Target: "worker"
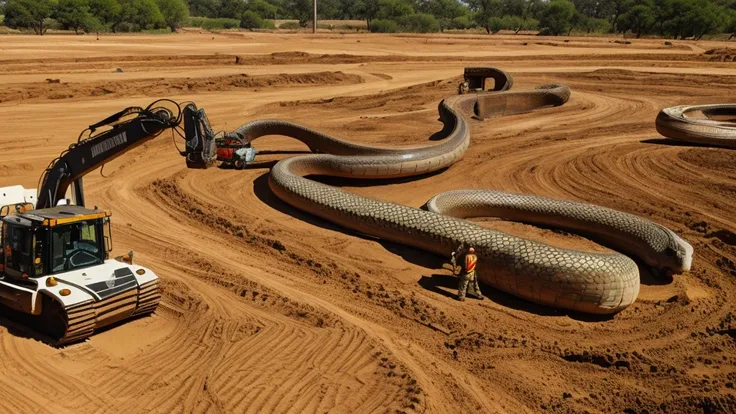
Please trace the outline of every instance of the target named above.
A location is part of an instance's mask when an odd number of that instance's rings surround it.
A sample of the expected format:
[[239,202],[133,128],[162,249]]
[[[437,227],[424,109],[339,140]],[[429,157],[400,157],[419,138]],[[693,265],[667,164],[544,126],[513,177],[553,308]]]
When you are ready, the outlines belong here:
[[483,296],[480,290],[476,273],[477,257],[474,248],[470,247],[465,255],[464,268],[460,276],[458,290],[458,301],[464,301],[470,284],[470,290],[469,295],[479,300],[483,300]]
[[469,93],[470,89],[469,87],[469,83],[466,79],[465,81],[461,82],[458,87],[458,93],[462,95],[462,94],[466,94]]

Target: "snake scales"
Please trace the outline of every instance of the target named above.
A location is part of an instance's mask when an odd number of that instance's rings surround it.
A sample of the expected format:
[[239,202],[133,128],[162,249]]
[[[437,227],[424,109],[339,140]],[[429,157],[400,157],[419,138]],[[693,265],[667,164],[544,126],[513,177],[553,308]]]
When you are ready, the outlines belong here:
[[[686,105],[672,107],[661,110],[656,119],[656,128],[660,134],[673,139],[694,143],[732,148],[736,148],[736,104],[712,104],[708,105],[696,105],[692,106]],[[687,115],[701,112],[704,118],[695,118]]]
[[588,313],[608,314],[620,311],[636,300],[640,283],[638,265],[630,258],[619,253],[606,254],[584,252],[554,247],[482,227],[461,218],[471,216],[492,215],[563,227],[596,235],[662,271],[679,272],[689,269],[692,251],[690,245],[662,226],[632,215],[592,205],[490,191],[452,192],[437,196],[428,203],[429,211],[360,196],[305,178],[311,175],[319,175],[357,178],[394,178],[412,176],[442,169],[460,160],[470,143],[468,113],[480,118],[526,112],[542,107],[563,105],[568,99],[571,91],[564,85],[545,85],[530,91],[510,92],[511,76],[494,68],[496,92],[450,96],[439,104],[440,119],[444,125],[441,140],[432,145],[409,148],[379,148],[347,142],[290,122],[275,120],[261,120],[249,122],[227,135],[249,142],[266,135],[284,135],[300,140],[319,153],[296,156],[281,160],[271,170],[269,184],[273,192],[286,203],[344,227],[369,235],[407,245],[445,256],[462,244],[474,247],[479,257],[478,273],[481,282],[530,301],[549,306]]

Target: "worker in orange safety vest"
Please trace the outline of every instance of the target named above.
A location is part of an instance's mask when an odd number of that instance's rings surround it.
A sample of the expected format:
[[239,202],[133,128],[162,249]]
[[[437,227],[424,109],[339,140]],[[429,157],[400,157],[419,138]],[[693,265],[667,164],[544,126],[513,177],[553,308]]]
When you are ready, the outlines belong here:
[[[476,275],[477,257],[474,248],[471,246],[465,256],[464,267],[459,279],[458,294],[458,301],[464,301],[467,292],[472,298],[473,297],[480,300],[484,299],[478,284],[478,279]],[[470,292],[468,292],[468,287],[470,287]]]

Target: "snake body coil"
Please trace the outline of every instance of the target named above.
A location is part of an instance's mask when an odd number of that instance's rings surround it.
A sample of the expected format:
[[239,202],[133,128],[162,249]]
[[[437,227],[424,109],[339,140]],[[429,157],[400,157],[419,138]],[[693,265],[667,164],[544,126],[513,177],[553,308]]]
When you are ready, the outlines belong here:
[[[266,135],[284,135],[298,139],[322,154],[301,155],[282,160],[273,167],[269,180],[270,188],[280,199],[299,209],[358,232],[447,256],[461,244],[474,247],[479,257],[479,277],[481,282],[530,301],[559,308],[589,313],[606,314],[620,311],[635,301],[639,290],[639,272],[635,261],[621,254],[590,253],[554,247],[482,227],[452,215],[464,217],[481,212],[476,209],[457,210],[458,203],[446,210],[428,211],[360,196],[305,178],[310,175],[320,175],[356,178],[391,178],[406,177],[439,170],[450,166],[462,157],[470,142],[469,125],[465,113],[481,118],[531,111],[541,107],[563,105],[571,94],[567,86],[545,85],[531,91],[519,92],[502,91],[447,97],[438,106],[444,139],[433,145],[410,148],[379,148],[350,143],[289,122],[274,120],[253,121],[228,134],[249,142]],[[534,211],[535,206],[543,204],[551,208],[544,212],[531,213],[543,217],[558,217],[554,223],[596,234],[603,228],[624,245],[627,241],[645,247],[636,253],[648,263],[673,272],[688,270],[692,248],[667,229],[635,216],[589,205],[575,211],[572,203],[547,199],[541,204],[528,196],[505,195],[506,201],[528,205],[519,209],[519,217],[525,218],[525,211]],[[496,70],[503,82],[495,81],[501,90],[511,86],[511,78],[503,72]],[[451,196],[455,202],[477,204],[477,199],[459,194]],[[430,202],[430,208],[445,204],[445,198]],[[571,212],[579,216],[576,221],[562,213]],[[603,222],[596,215],[605,211]]]
[[[736,104],[712,104],[708,105],[685,105],[672,107],[661,110],[656,119],[656,128],[659,133],[673,139],[699,144],[732,148],[736,148]],[[701,112],[704,118],[695,118],[687,115]]]

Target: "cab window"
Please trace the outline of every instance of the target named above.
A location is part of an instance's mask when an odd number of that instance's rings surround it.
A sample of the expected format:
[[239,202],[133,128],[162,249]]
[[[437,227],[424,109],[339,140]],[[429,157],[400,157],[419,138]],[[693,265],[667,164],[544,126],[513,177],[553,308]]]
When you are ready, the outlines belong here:
[[31,273],[32,241],[31,233],[29,228],[14,226],[9,226],[5,224],[4,247],[6,258],[6,267],[11,270],[27,275]]
[[51,267],[52,273],[63,272],[99,264],[103,263],[104,254],[101,242],[101,226],[99,220],[91,220],[78,222],[53,228],[52,233],[52,262]]

